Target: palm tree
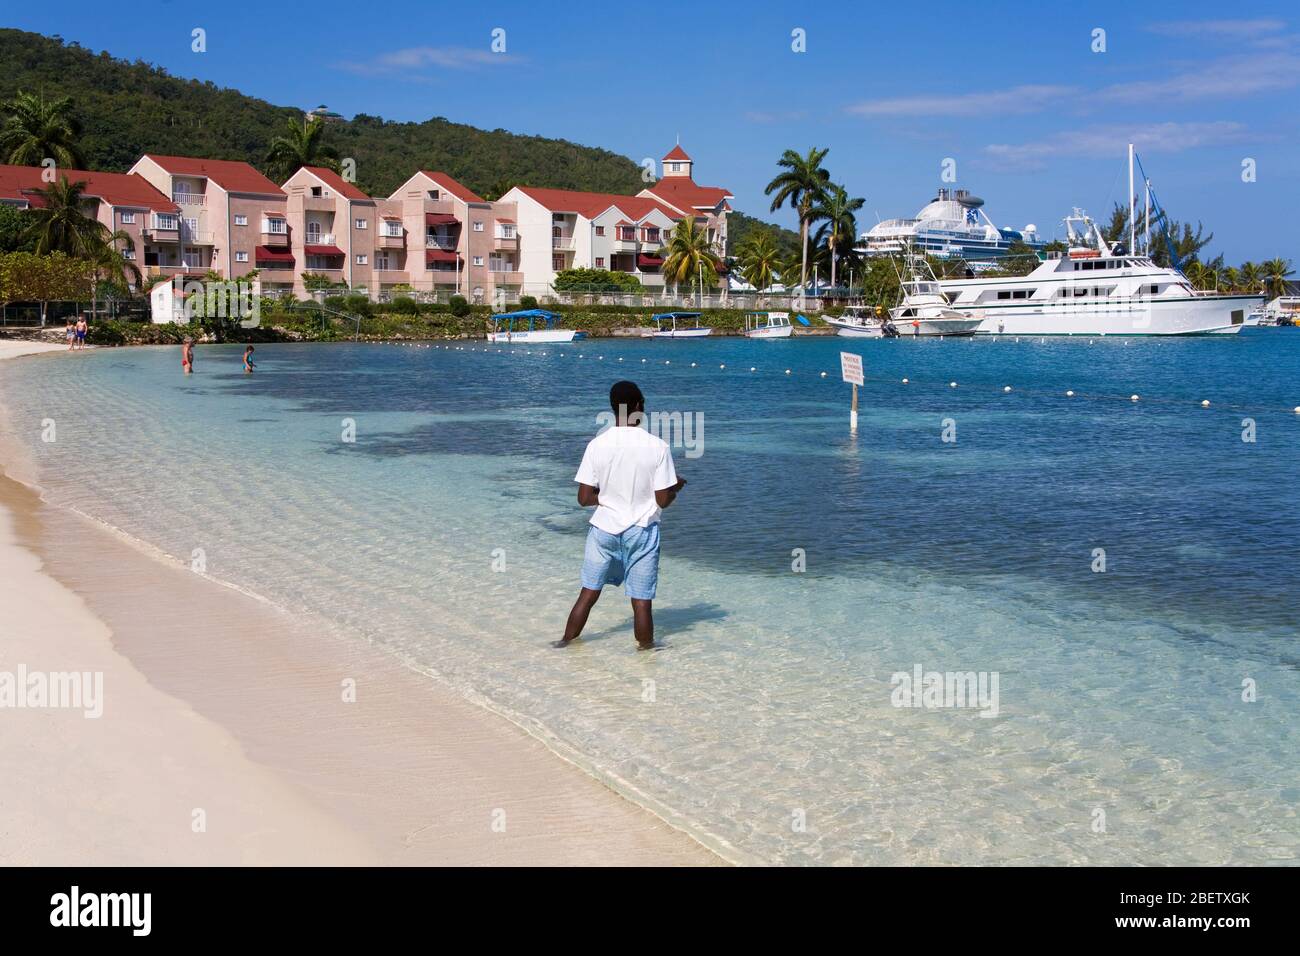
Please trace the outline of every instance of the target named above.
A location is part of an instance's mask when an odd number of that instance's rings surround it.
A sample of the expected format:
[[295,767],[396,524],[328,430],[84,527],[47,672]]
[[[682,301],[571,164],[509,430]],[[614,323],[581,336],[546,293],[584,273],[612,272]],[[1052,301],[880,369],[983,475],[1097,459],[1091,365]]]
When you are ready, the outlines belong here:
[[706,272],[710,283],[716,276],[722,262],[713,250],[706,230],[697,228],[693,217],[686,217],[679,221],[670,236],[666,248],[667,254],[661,269],[666,283],[671,283],[679,292],[682,282],[693,283],[699,278],[702,282]]
[[1241,280],[1241,276],[1239,270],[1235,267],[1228,267],[1220,271],[1221,279],[1226,291],[1235,292],[1240,288]]
[[337,150],[321,142],[326,124],[322,119],[304,117],[301,124],[292,119],[287,121],[286,134],[275,138],[272,142],[265,161],[275,178],[286,179],[303,166],[321,166],[338,172],[339,167]]
[[1263,263],[1263,273],[1264,287],[1268,294],[1274,297],[1285,296],[1288,291],[1288,281],[1293,274],[1290,260],[1275,258]]
[[20,91],[5,107],[8,116],[0,133],[0,153],[8,164],[38,166],[48,159],[53,159],[57,167],[67,169],[82,168],[86,163],[77,143],[82,131],[80,123],[72,113],[72,101],[70,96],[47,102],[43,95]]
[[802,253],[800,279],[801,291],[807,284],[808,232],[813,207],[821,201],[823,193],[829,181],[829,174],[821,165],[829,149],[810,148],[806,156],[801,156],[793,150],[787,149],[776,164],[783,170],[765,187],[765,195],[776,193],[769,209],[774,212],[787,204],[798,213],[800,222]]
[[818,234],[820,240],[824,241],[830,253],[830,286],[836,286],[836,262],[842,246],[852,243],[857,233],[855,213],[863,207],[865,200],[861,198],[850,198],[844,187],[833,183],[824,192],[822,196],[809,212],[812,221],[820,221],[824,224]]
[[1242,264],[1239,270],[1242,284],[1245,291],[1257,291],[1261,283],[1261,270],[1259,266],[1252,261],[1247,261]]
[[73,183],[64,177],[45,189],[35,191],[38,198],[29,211],[30,221],[26,236],[35,240],[35,250],[38,255],[47,255],[57,250],[73,257],[93,259],[100,255],[108,233],[105,226],[85,212],[86,199],[82,193],[87,184],[83,181]]
[[1198,260],[1193,260],[1187,263],[1183,271],[1194,289],[1203,290],[1211,288],[1213,283],[1213,277],[1209,268]]
[[774,282],[780,266],[781,254],[774,235],[766,229],[753,231],[737,251],[743,279],[760,293],[766,291]]

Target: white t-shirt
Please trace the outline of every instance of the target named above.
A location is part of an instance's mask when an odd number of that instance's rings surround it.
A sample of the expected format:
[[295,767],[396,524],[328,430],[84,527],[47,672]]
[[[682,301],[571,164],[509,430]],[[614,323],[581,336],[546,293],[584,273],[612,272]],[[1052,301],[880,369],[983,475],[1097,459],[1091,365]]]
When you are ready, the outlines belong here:
[[677,481],[671,450],[666,442],[641,427],[611,426],[589,441],[574,481],[598,488],[598,505],[590,520],[590,524],[611,534],[620,534],[634,525],[645,527],[660,519],[661,512],[653,492],[673,487]]

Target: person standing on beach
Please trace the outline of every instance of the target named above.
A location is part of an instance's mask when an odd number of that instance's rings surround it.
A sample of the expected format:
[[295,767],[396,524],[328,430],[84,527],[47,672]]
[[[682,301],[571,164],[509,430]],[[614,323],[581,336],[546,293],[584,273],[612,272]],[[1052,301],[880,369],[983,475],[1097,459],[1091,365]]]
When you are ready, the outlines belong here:
[[76,328],[73,320],[69,318],[66,324],[66,339],[69,350],[73,350],[75,345],[76,337]]
[[251,359],[254,348],[251,344],[247,346],[243,356],[243,361],[245,374],[251,374],[256,366]]
[[75,328],[76,346],[78,350],[84,349],[88,328],[88,323],[85,317],[81,316],[78,320]]
[[563,637],[555,646],[564,648],[579,637],[604,585],[623,585],[632,605],[636,643],[641,650],[654,647],[652,601],[656,594],[660,546],[660,518],[662,509],[669,507],[687,481],[677,478],[669,444],[640,426],[644,417],[644,398],[638,387],[628,380],[613,384],[609,398],[617,422],[589,441],[575,478],[579,505],[595,508],[586,541],[580,593],[569,615]]
[[193,340],[187,337],[183,342],[182,347],[182,366],[185,374],[188,375],[192,373],[193,369]]

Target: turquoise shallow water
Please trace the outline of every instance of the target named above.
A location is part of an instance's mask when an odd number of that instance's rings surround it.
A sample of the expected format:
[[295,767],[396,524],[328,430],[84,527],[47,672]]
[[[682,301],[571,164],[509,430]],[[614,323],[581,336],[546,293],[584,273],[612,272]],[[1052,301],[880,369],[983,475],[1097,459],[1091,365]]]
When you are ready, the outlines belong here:
[[[625,790],[669,812],[738,859],[798,863],[1294,863],[1300,854],[1298,759],[1300,542],[1300,332],[1261,329],[1237,337],[1172,340],[582,342],[559,347],[258,346],[259,373],[239,374],[239,347],[200,347],[196,376],[182,378],[177,350],[134,349],[29,358],[0,367],[0,394],[52,502],[80,509],[185,560],[202,547],[210,573],[390,649],[536,727]],[[613,379],[637,379],[654,409],[703,415],[703,455],[676,459],[690,484],[664,522],[664,556],[656,618],[663,650],[637,654],[622,592],[606,592],[581,647],[551,650],[577,588],[585,521],[570,479]],[[998,716],[983,718],[977,708],[898,708],[891,703],[891,674],[923,670],[997,672]],[[866,357],[860,436],[847,435],[848,386],[837,380],[841,347]],[[44,418],[57,421],[57,442],[39,441]],[[1257,701],[1242,701],[1243,680],[1255,682]],[[346,418],[355,422],[356,442],[341,441]],[[1105,549],[1106,571],[1093,572],[1096,548]]]

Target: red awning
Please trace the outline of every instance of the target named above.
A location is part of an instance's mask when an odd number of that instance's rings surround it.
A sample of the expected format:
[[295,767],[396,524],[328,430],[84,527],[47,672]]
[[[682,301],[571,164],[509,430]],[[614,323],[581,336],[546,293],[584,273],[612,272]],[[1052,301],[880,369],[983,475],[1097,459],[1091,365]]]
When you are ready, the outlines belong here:
[[255,252],[255,259],[259,262],[279,262],[292,264],[295,261],[292,252],[285,250],[277,250],[264,246],[257,246]]
[[430,264],[436,262],[455,262],[459,259],[457,253],[445,250],[426,250],[426,264]]
[[638,268],[652,267],[656,268],[662,265],[663,261],[662,257],[646,254],[638,254],[637,260]]
[[459,224],[459,220],[454,215],[448,214],[442,214],[426,213],[425,217],[426,225],[446,225]]
[[330,257],[341,257],[346,255],[342,249],[332,245],[306,245],[304,248],[305,253],[309,255],[325,256]]

